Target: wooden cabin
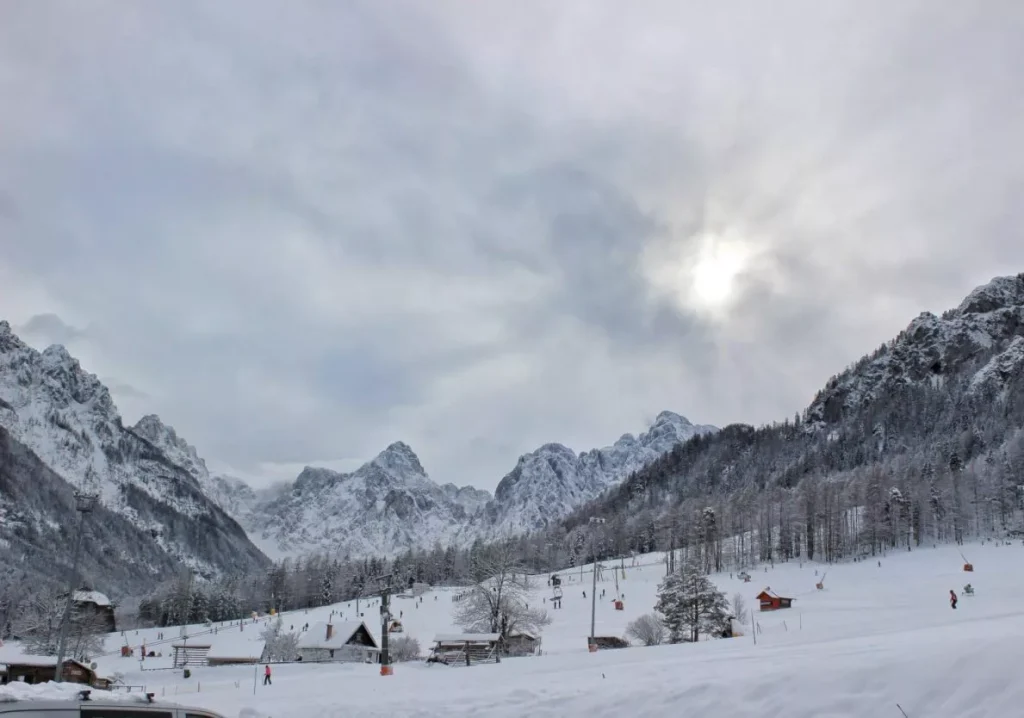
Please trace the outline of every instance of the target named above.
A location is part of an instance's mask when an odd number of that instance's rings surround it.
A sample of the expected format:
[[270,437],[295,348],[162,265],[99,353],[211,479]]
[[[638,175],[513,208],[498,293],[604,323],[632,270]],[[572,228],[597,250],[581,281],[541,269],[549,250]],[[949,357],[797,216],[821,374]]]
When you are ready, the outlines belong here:
[[767,588],[755,597],[760,602],[760,611],[770,611],[791,608],[794,599],[780,596]]
[[[21,656],[14,661],[5,664],[6,670],[0,674],[0,682],[5,683],[23,682],[29,684],[37,684],[53,681],[56,673],[56,658],[41,656]],[[62,678],[65,682],[81,684],[100,689],[108,689],[112,682],[109,678],[99,676],[93,668],[76,660],[68,659],[63,662]]]
[[79,620],[87,618],[93,618],[103,627],[103,631],[110,633],[116,632],[116,624],[114,606],[108,597],[104,594],[94,590],[87,586],[81,588],[73,593],[73,604]]

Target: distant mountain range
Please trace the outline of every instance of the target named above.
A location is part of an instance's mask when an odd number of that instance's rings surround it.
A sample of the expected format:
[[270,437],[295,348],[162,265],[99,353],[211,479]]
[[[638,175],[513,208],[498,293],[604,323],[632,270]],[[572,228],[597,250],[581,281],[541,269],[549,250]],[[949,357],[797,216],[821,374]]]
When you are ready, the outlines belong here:
[[144,417],[134,429],[166,453],[173,462],[186,468],[212,499],[238,519],[256,545],[273,558],[323,551],[353,556],[390,555],[411,548],[430,548],[438,544],[468,545],[475,540],[522,534],[551,524],[691,436],[716,430],[711,426],[696,426],[677,414],[662,412],[649,431],[635,438],[627,434],[611,446],[577,455],[561,444],[548,444],[520,458],[515,468],[499,484],[495,496],[477,488],[435,483],[427,474],[413,450],[402,441],[395,442],[370,461],[349,474],[307,466],[293,482],[256,492],[239,480],[211,475],[195,450],[155,416]]
[[145,416],[132,427],[124,426],[106,388],[59,345],[37,352],[15,336],[6,322],[0,322],[0,549],[0,570],[15,565],[59,573],[57,563],[33,564],[53,550],[67,552],[73,486],[99,493],[104,519],[94,538],[93,571],[129,590],[190,566],[207,575],[247,573],[265,568],[270,560],[318,551],[341,556],[378,556],[547,530],[554,536],[580,518],[573,513],[582,506],[630,527],[622,537],[649,530],[683,501],[731,500],[771,486],[793,487],[902,453],[910,466],[937,452],[965,462],[982,457],[1012,468],[1019,461],[1008,423],[1024,411],[1024,275],[995,278],[941,316],[923,313],[895,338],[828,381],[797,422],[761,427],[696,425],[676,413],[662,412],[644,434],[625,435],[609,447],[578,453],[560,444],[547,444],[521,457],[494,493],[432,481],[411,447],[398,440],[350,474],[307,466],[292,482],[257,491],[236,478],[212,474],[195,448],[156,415]]
[[[547,444],[521,457],[513,470],[500,481],[495,496],[476,488],[435,483],[408,445],[398,440],[351,474],[307,466],[293,482],[257,491],[238,478],[212,474],[196,449],[156,415],[146,415],[133,426],[124,426],[107,388],[60,345],[39,352],[18,339],[7,322],[0,322],[0,440],[5,448],[0,499],[0,541],[22,547],[16,558],[0,559],[0,566],[27,561],[64,541],[75,488],[95,493],[120,538],[100,532],[94,538],[107,554],[123,556],[136,577],[131,580],[120,570],[116,582],[127,588],[156,581],[189,567],[207,575],[247,573],[265,567],[271,559],[319,551],[352,556],[391,555],[410,548],[457,545],[544,528],[693,435],[714,432],[715,427],[694,425],[678,414],[663,411],[649,430],[637,437],[627,434],[611,446],[578,454],[561,444]],[[108,575],[110,566],[99,563],[95,570]],[[56,575],[65,570],[57,564],[50,567]]]

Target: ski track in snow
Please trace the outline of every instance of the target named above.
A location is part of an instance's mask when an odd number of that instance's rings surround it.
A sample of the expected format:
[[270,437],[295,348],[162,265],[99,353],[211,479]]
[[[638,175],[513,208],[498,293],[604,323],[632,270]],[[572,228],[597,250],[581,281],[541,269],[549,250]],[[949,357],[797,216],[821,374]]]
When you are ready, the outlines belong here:
[[[144,685],[164,700],[216,710],[231,718],[315,718],[452,716],[594,718],[637,716],[770,717],[798,718],[900,716],[898,702],[911,718],[992,718],[1019,714],[1024,692],[1018,676],[1019,636],[1024,634],[1024,609],[1018,602],[1024,588],[1024,546],[986,544],[963,547],[976,571],[964,574],[958,547],[889,552],[879,569],[875,560],[829,566],[796,562],[752,569],[750,584],[720,573],[713,578],[729,598],[741,591],[761,628],[754,645],[747,614],[744,637],[685,645],[587,652],[591,576],[587,567],[563,572],[563,607],[543,633],[543,657],[505,659],[501,664],[451,668],[418,662],[398,664],[392,677],[380,677],[376,666],[357,664],[275,665],[272,686],[253,685],[254,667],[193,668],[190,680],[170,667],[170,642],[180,640],[177,627],[129,632],[130,643],[164,652],[164,657],[145,661],[150,670],[140,671],[137,659],[99,658],[101,672],[123,672],[126,684]],[[597,634],[622,636],[628,621],[652,610],[664,567],[659,554],[641,557],[642,567],[626,567],[624,612],[613,610],[614,578],[609,561],[599,584],[609,595],[597,604]],[[418,638],[426,652],[435,633],[459,632],[452,622],[452,595],[460,589],[440,588],[427,592],[419,609],[413,599],[394,598],[393,613],[403,612],[404,633]],[[353,602],[283,614],[285,628],[327,620],[333,609],[352,620],[356,608]],[[796,599],[791,610],[759,613],[754,596],[766,586]],[[258,637],[263,622],[218,630],[237,641]],[[367,599],[359,603],[364,619],[379,640],[379,607]],[[962,597],[955,612],[948,605],[948,591],[972,582],[978,595]],[[536,578],[530,605],[550,595],[543,575]],[[115,654],[125,639],[115,633],[108,638],[107,649]],[[11,644],[0,650],[0,662],[17,650]],[[824,592],[813,586],[827,569]],[[158,630],[168,637],[162,644],[155,639]]]

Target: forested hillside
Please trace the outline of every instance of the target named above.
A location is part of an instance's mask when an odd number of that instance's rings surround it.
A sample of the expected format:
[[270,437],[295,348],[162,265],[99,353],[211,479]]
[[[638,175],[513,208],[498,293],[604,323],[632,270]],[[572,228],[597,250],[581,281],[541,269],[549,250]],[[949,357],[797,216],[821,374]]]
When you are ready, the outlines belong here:
[[730,425],[712,437],[695,437],[571,516],[562,533],[581,530],[592,515],[604,518],[599,541],[613,552],[700,544],[719,566],[728,556],[740,564],[754,560],[784,560],[797,556],[834,560],[875,553],[886,548],[962,540],[968,536],[1019,535],[1024,529],[1024,284],[1024,275],[997,279],[973,292],[959,307],[939,317],[922,313],[902,334],[829,381],[804,412],[790,421],[756,429],[745,425]]

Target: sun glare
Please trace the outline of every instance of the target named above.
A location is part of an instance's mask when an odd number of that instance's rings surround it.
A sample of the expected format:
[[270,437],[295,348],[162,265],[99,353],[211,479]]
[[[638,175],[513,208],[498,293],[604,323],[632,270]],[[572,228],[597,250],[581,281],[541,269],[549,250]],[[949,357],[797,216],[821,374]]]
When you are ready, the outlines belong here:
[[738,282],[743,273],[750,270],[755,257],[755,246],[747,239],[728,232],[724,234],[705,233],[681,242],[672,242],[649,246],[645,251],[641,261],[652,292],[662,298],[671,298],[683,311],[694,312],[714,321],[726,321],[738,296]]
[[735,295],[735,279],[745,269],[749,254],[739,242],[725,240],[715,236],[704,236],[690,271],[690,285],[687,292],[695,305],[712,311],[723,309]]

